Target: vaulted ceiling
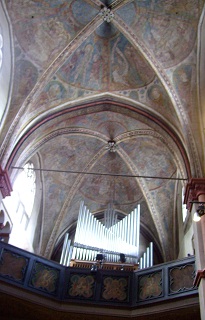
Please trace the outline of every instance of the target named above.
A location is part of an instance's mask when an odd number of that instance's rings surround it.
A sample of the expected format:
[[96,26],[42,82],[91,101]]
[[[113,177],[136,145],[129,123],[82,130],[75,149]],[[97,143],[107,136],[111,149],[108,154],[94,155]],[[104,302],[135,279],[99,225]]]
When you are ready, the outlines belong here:
[[[104,211],[112,201],[115,209],[122,214],[129,214],[140,202],[142,231],[147,240],[153,240],[164,261],[175,258],[177,254],[177,228],[176,205],[178,185],[186,182],[188,178],[202,176],[202,158],[200,126],[197,99],[197,32],[204,1],[200,0],[137,0],[131,1],[67,0],[6,0],[5,5],[12,28],[12,43],[14,63],[13,84],[10,107],[1,137],[1,160],[3,168],[7,168],[14,180],[17,171],[11,167],[22,166],[30,159],[38,159],[43,188],[43,204],[41,210],[41,253],[49,258],[55,246],[56,242],[69,226],[75,224],[81,200],[84,200],[90,211],[97,214]],[[107,146],[109,140],[116,141],[116,152],[110,152]]]

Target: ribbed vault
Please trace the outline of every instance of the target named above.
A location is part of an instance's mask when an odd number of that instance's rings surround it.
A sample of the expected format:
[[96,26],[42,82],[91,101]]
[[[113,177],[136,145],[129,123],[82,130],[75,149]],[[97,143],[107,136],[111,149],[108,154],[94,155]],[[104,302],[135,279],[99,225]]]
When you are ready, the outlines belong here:
[[[167,1],[157,0],[112,1],[84,0],[60,0],[50,1],[46,0],[26,1],[8,0],[3,3],[11,23],[11,34],[13,46],[13,89],[10,95],[11,101],[6,123],[2,130],[0,156],[2,168],[8,169],[13,182],[18,171],[13,167],[23,166],[26,162],[38,155],[42,177],[43,200],[41,210],[41,219],[40,252],[47,257],[51,256],[57,241],[70,226],[75,225],[80,201],[84,200],[89,209],[97,214],[104,211],[111,201],[117,210],[125,215],[131,212],[139,202],[142,206],[142,221],[147,239],[152,235],[163,260],[169,260],[177,257],[176,243],[177,239],[176,204],[176,193],[184,184],[188,178],[202,175],[202,154],[199,147],[201,142],[199,119],[195,106],[197,102],[196,77],[196,69],[197,29],[203,5],[203,0]],[[106,147],[109,139],[116,140],[117,149],[116,153],[110,153]],[[110,8],[113,14],[108,22],[103,20],[102,9]]]

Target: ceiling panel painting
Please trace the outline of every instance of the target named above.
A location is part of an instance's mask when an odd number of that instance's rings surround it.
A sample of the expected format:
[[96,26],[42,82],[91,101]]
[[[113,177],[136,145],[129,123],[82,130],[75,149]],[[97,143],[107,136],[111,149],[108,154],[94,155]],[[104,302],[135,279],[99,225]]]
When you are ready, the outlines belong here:
[[114,38],[110,39],[108,36],[100,37],[95,33],[88,38],[73,54],[64,64],[57,74],[59,78],[60,78],[67,83],[74,86],[79,87],[84,90],[107,91],[138,88],[146,85],[152,81],[154,77],[154,73],[142,56],[135,50],[122,34],[117,34]]
[[148,135],[137,136],[124,142],[120,143],[120,145],[129,156],[135,164],[140,174],[143,175],[151,176],[154,171],[155,175],[161,177],[171,177],[176,171],[176,167],[173,156],[170,152],[165,143],[165,141],[161,141],[157,138],[153,136],[150,131],[150,136]]
[[15,70],[15,78],[16,80],[14,84],[13,91],[14,94],[12,102],[15,106],[19,106],[19,104],[23,102],[25,98],[30,92],[36,83],[39,76],[38,70],[36,66],[33,63],[26,59],[21,58],[16,61]]
[[195,113],[191,105],[195,105],[197,100],[197,91],[196,70],[196,61],[191,60],[190,62],[184,63],[179,66],[174,70],[173,75],[173,82],[178,95],[187,112],[187,114],[191,120],[195,119],[193,118]]
[[[162,65],[164,68],[168,68],[177,64],[186,58],[193,48],[196,38],[197,26],[203,2],[198,0],[192,1],[193,0],[185,1],[175,1],[169,0],[165,1],[157,0],[149,0],[147,1],[135,0],[134,3],[128,4],[126,7],[127,14],[124,15],[124,7],[117,11],[120,16],[132,29],[145,44],[155,57]],[[134,17],[133,11],[136,13]]]
[[45,0],[41,1],[35,1],[29,0],[25,1],[17,1],[7,0],[7,7],[15,27],[15,34],[23,50],[32,61],[43,68],[47,67],[52,61],[76,35],[89,21],[93,19],[97,12],[97,10],[84,1],[64,1],[60,0],[56,1],[49,1]]

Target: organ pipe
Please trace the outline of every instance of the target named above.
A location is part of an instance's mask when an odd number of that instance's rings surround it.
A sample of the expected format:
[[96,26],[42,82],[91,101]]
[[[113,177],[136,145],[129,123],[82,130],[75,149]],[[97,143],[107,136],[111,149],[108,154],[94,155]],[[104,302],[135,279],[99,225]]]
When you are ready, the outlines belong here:
[[[106,257],[106,261],[117,262],[121,253],[125,254],[126,260],[129,263],[137,263],[138,259],[139,247],[140,223],[140,206],[138,205],[132,212],[119,222],[116,222],[116,216],[114,217],[106,216],[106,225],[104,225],[98,220],[94,216],[85,205],[83,202],[81,202],[79,212],[74,241],[73,246],[68,239],[68,234],[66,234],[63,247],[61,259],[61,263],[67,265],[71,258],[73,259],[94,261],[97,253],[103,253]],[[107,213],[111,214],[115,214],[114,210],[109,207]],[[110,225],[111,221],[115,225]]]
[[140,259],[140,269],[151,267],[153,266],[153,242],[150,242],[148,247],[147,247],[145,252],[142,255]]

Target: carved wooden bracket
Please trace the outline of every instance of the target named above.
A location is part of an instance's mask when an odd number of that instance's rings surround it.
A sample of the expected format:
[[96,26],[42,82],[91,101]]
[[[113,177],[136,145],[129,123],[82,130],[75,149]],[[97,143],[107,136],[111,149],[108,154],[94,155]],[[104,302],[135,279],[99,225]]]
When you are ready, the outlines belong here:
[[200,282],[202,278],[205,278],[205,269],[201,270],[198,270],[196,276],[194,280],[194,286],[199,287]]
[[0,165],[0,190],[4,199],[6,196],[10,196],[11,194],[12,188],[9,176],[8,177],[8,172],[4,170],[3,171]]
[[187,206],[187,208],[190,212],[191,210],[192,205],[191,201],[198,201],[198,197],[203,194],[205,194],[205,178],[193,178],[187,184],[185,192],[184,202]]

